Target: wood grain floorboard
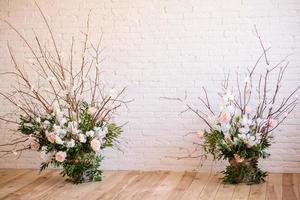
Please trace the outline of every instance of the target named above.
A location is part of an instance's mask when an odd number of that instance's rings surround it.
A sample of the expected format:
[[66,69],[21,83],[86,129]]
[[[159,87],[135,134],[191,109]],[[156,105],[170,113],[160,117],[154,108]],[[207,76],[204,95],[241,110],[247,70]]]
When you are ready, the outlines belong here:
[[64,178],[59,175],[60,170],[48,170],[41,174],[36,170],[0,169],[0,199],[7,200],[80,200],[180,200],[275,200],[300,200],[300,174],[271,174],[266,178],[266,182],[261,184],[248,186],[244,184],[234,185],[225,185],[220,182],[221,174],[217,173],[175,172],[158,171],[154,172],[124,171],[105,171],[103,176],[103,182],[87,183],[76,185],[66,182]]

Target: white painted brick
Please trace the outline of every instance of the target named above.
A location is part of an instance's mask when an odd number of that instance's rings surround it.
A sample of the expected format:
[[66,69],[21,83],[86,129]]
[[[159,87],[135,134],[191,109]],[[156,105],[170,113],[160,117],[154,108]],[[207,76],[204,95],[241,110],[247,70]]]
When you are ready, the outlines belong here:
[[[186,133],[206,127],[191,113],[177,114],[184,109],[182,104],[161,99],[160,97],[184,97],[185,89],[188,93],[188,101],[195,105],[200,105],[197,100],[202,86],[206,86],[210,96],[215,100],[224,72],[238,70],[242,71],[254,64],[261,51],[252,25],[256,24],[266,46],[272,47],[269,54],[271,63],[277,62],[290,53],[290,67],[285,77],[286,83],[283,89],[283,95],[300,84],[300,5],[299,0],[229,0],[225,1],[219,0],[202,1],[192,0],[181,1],[141,0],[63,0],[40,0],[39,3],[54,30],[55,38],[59,40],[58,45],[63,51],[68,49],[72,36],[79,37],[84,29],[88,12],[92,8],[90,26],[93,39],[99,36],[100,27],[104,31],[103,43],[105,50],[103,55],[105,59],[102,66],[106,81],[111,85],[128,86],[128,96],[136,100],[129,105],[129,110],[122,108],[116,122],[129,122],[121,139],[123,152],[109,150],[105,150],[104,169],[164,170],[192,170],[197,168],[200,163],[196,160],[178,160],[167,157],[186,155],[179,147],[192,148],[193,136],[185,137]],[[299,158],[300,148],[300,105],[284,124],[274,133],[275,139],[270,151],[273,156],[260,163],[262,167],[271,171],[284,172],[300,172]],[[36,8],[31,0],[1,0],[0,5],[0,17],[8,20],[13,24],[34,44],[33,30],[42,38],[43,42],[50,43],[49,35]],[[30,53],[23,42],[0,20],[0,73],[13,69],[5,43],[9,41],[20,62],[31,57]],[[30,152],[23,155],[22,159],[1,158],[0,167],[37,168],[41,159],[37,154]],[[0,123],[1,141],[6,141],[9,137],[8,129],[12,127]],[[0,87],[1,91],[7,91],[11,84],[8,78],[1,77]],[[6,101],[0,109],[1,116],[11,108]],[[200,170],[209,171],[211,168],[209,160]],[[222,169],[226,161],[213,166],[214,170]],[[76,54],[79,58],[81,49],[76,49]],[[214,100],[213,105],[218,107],[218,101]]]

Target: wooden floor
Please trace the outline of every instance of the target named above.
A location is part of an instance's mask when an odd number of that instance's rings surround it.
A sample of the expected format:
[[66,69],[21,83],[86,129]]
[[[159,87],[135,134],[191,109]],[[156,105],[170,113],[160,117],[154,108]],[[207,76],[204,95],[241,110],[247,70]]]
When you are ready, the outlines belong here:
[[87,183],[79,185],[75,185],[66,182],[59,174],[59,170],[47,170],[39,176],[37,170],[22,170],[0,169],[0,199],[11,199],[15,200],[22,199],[27,200],[40,199],[47,200],[51,199],[68,200],[79,199],[92,200],[94,199],[103,200],[107,199],[112,200],[125,200],[129,199],[140,200],[152,200],[161,199],[174,200],[178,199],[191,200],[195,199],[208,200],[216,199],[219,200],[241,199],[262,200],[275,200],[284,199],[289,200],[300,199],[300,174],[270,174],[266,183],[258,185],[249,186],[245,185],[224,185],[219,182],[220,174],[210,174],[190,172],[146,172],[124,171],[105,171],[103,182],[91,183]]

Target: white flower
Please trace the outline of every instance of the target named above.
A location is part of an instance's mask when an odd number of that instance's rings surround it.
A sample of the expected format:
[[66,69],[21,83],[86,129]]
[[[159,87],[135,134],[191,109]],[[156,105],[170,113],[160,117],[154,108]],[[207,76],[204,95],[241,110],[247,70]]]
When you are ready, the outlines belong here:
[[59,128],[61,129],[59,129],[54,132],[62,138],[66,136],[67,132],[67,130],[63,129]]
[[41,118],[39,117],[37,117],[35,121],[38,123],[41,123]]
[[48,129],[50,125],[50,122],[47,120],[45,120],[42,124],[42,125],[44,129]]
[[253,121],[250,119],[248,119],[247,115],[245,115],[242,117],[241,124],[243,126],[249,126],[253,124]]
[[99,138],[104,138],[108,132],[108,128],[106,127],[103,128],[99,127],[94,127],[95,132],[95,136]]
[[90,143],[91,144],[91,148],[96,152],[98,152],[100,150],[101,146],[101,142],[97,139],[93,139]]
[[86,136],[93,137],[95,133],[93,130],[89,130],[91,131],[86,132]]
[[229,124],[223,124],[221,125],[221,129],[223,133],[227,133],[231,127],[232,126],[228,123]]
[[64,126],[66,124],[68,120],[64,117],[63,117],[59,120],[60,126]]
[[241,134],[246,134],[250,131],[249,127],[242,127],[244,128],[240,128],[239,131]]
[[81,133],[82,134],[77,135],[79,136],[79,141],[82,143],[86,143],[87,139],[87,137],[85,135]]
[[54,143],[56,139],[56,136],[54,132],[50,132],[50,134],[47,130],[46,132],[46,136],[49,142]]
[[78,129],[78,123],[75,121],[71,121],[73,122],[69,122],[68,125],[68,131],[72,133],[73,134],[78,134],[79,130]]
[[73,148],[75,146],[75,142],[72,138],[71,140],[67,142],[66,146],[69,148]]
[[253,141],[257,140],[256,139],[256,137],[254,136],[250,136],[250,138],[249,139]]
[[228,90],[227,93],[223,96],[223,100],[225,104],[227,104],[234,100],[234,95],[232,95]]
[[55,143],[62,145],[63,145],[63,143],[62,139],[58,136],[56,135],[55,139]]

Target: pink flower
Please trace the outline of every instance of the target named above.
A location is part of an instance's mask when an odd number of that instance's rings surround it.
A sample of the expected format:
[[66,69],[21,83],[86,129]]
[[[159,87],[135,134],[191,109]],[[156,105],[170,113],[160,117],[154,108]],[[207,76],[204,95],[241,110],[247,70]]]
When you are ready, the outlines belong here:
[[221,114],[219,118],[219,122],[222,123],[220,124],[227,123],[230,121],[231,117],[230,113],[228,112],[225,112],[221,113]]
[[268,121],[268,126],[271,128],[273,128],[277,126],[278,125],[278,121],[274,119],[270,118]]
[[36,151],[39,150],[40,144],[36,142],[31,142],[30,145],[31,149]]
[[56,153],[55,156],[55,160],[59,162],[63,162],[65,160],[66,156],[66,152],[60,151]]
[[95,115],[98,110],[96,107],[91,107],[87,110],[88,114],[89,114],[93,116],[94,115]]
[[204,132],[202,131],[198,131],[196,134],[198,139],[203,139],[204,137]]
[[56,136],[54,132],[51,132],[47,134],[46,133],[48,141],[52,143],[54,143],[56,140]]
[[91,148],[96,152],[100,150],[101,144],[99,140],[98,139],[94,139],[89,143],[91,144]]
[[240,163],[244,161],[244,158],[240,157],[240,155],[236,154],[234,154],[234,159],[235,157],[236,162]]

